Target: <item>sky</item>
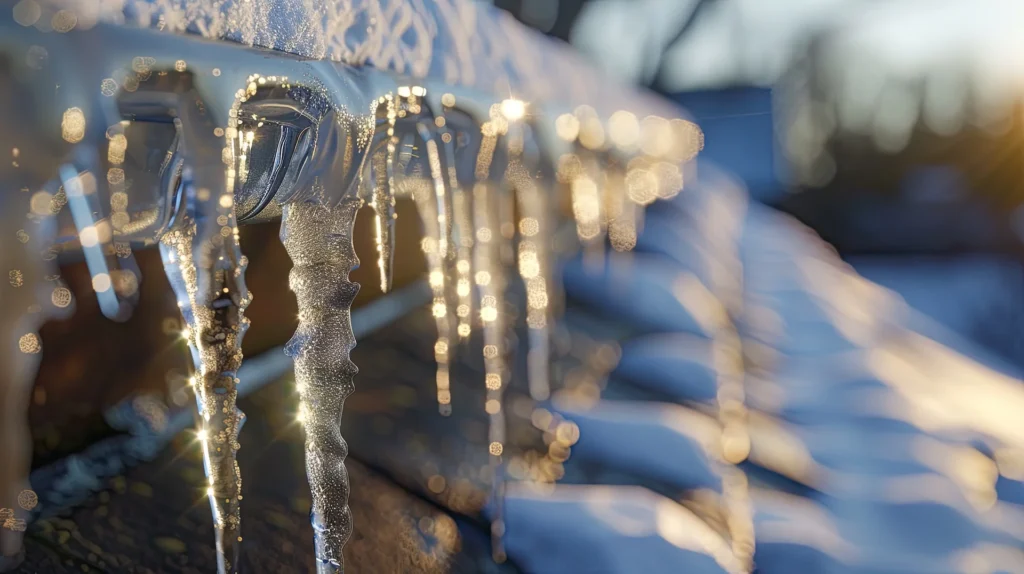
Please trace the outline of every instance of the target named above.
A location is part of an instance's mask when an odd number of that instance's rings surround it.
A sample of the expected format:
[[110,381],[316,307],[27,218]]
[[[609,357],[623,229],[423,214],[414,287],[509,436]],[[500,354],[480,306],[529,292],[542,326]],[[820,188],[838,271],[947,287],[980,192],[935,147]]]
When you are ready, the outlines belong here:
[[860,57],[868,57],[882,72],[910,77],[940,72],[954,60],[965,61],[989,82],[994,72],[1004,83],[1024,75],[1024,34],[1015,33],[1024,27],[1024,3],[1017,0],[890,0],[882,2],[856,0],[709,0],[697,15],[693,28],[674,46],[665,46],[693,12],[699,0],[603,0],[586,3],[571,33],[572,43],[594,56],[595,61],[622,78],[648,83],[653,75],[659,54],[665,49],[663,84],[671,90],[710,88],[728,84],[769,85],[786,69],[793,54],[799,54],[811,32],[839,24],[844,28],[842,52],[834,55],[837,65],[853,63]]

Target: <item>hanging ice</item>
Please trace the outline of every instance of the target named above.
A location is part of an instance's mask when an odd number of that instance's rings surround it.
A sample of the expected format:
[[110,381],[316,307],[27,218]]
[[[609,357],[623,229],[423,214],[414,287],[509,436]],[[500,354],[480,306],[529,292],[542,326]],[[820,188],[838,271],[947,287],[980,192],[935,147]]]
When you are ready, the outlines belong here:
[[352,531],[352,519],[348,504],[350,486],[344,460],[349,450],[339,428],[345,399],[354,391],[354,377],[358,370],[348,356],[355,343],[351,325],[351,304],[360,287],[348,280],[349,273],[358,263],[352,241],[352,228],[359,201],[349,196],[335,205],[310,201],[285,206],[281,230],[281,239],[294,265],[288,279],[299,305],[299,327],[287,346],[287,353],[294,359],[296,384],[301,396],[299,418],[306,430],[306,462],[312,497],[312,512],[318,572],[343,572],[342,550]]

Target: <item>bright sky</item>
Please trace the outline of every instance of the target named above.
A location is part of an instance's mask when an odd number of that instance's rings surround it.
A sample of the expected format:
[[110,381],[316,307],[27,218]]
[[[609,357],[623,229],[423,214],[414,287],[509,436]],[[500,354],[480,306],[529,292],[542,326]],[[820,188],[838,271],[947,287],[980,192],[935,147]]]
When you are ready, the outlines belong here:
[[[985,81],[1006,82],[1024,76],[1024,0],[889,0],[880,2],[860,0],[712,0],[704,9],[694,29],[666,55],[666,84],[675,89],[705,88],[734,83],[767,85],[777,78],[794,52],[800,49],[809,32],[837,22],[849,27],[835,62],[841,66],[868,57],[885,72],[905,76],[925,76],[956,60],[977,68]],[[698,0],[605,0],[586,4],[573,33],[572,43],[595,56],[597,61],[621,77],[633,80],[650,79],[655,57],[691,13]]]

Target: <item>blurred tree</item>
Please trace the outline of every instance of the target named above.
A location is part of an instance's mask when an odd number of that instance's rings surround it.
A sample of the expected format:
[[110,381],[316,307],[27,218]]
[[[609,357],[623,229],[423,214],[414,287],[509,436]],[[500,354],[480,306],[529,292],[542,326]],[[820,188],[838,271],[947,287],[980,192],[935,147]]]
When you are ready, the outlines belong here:
[[[662,92],[672,92],[672,86],[664,83],[665,54],[691,30],[701,9],[716,0],[666,0],[613,2],[589,0],[494,0],[495,6],[510,13],[523,23],[552,37],[572,43],[613,71],[638,83]],[[610,35],[601,34],[603,43],[610,37],[616,38],[615,49],[621,53],[610,62],[604,60],[604,50],[594,44],[595,29],[613,31]],[[582,18],[587,29],[582,35],[577,33]],[[633,12],[632,17],[619,18],[624,10]],[[613,26],[621,29],[612,30]]]
[[568,42],[572,28],[585,4],[592,0],[495,0],[494,5],[510,13],[523,23],[556,38]]

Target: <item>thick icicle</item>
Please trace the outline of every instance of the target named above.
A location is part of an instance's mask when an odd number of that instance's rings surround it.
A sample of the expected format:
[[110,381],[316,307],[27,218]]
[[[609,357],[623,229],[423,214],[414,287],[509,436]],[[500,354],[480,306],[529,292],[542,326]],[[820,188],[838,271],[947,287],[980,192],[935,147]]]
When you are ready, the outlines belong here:
[[232,269],[219,269],[212,271],[213,282],[224,286],[209,304],[202,304],[198,298],[197,285],[198,272],[193,263],[193,250],[198,239],[193,221],[186,220],[180,228],[169,233],[162,239],[161,250],[167,275],[187,325],[184,335],[189,343],[197,373],[190,381],[194,387],[200,419],[200,427],[197,434],[203,453],[204,467],[209,481],[208,494],[215,523],[219,573],[237,572],[239,568],[241,534],[240,525],[241,478],[236,458],[239,446],[238,435],[244,421],[244,415],[236,406],[236,374],[242,362],[241,341],[249,324],[243,313],[250,300],[244,281],[244,258]]
[[299,327],[285,349],[295,362],[295,379],[301,398],[299,417],[306,429],[306,466],[312,497],[311,518],[314,530],[317,571],[323,573],[343,572],[343,548],[352,532],[352,519],[348,504],[350,487],[344,461],[349,449],[338,428],[345,400],[354,390],[354,377],[358,370],[348,356],[355,343],[351,325],[351,304],[358,291],[358,285],[348,280],[349,273],[358,263],[352,240],[352,229],[359,202],[353,198],[346,198],[333,207],[318,203],[297,203],[284,206],[281,239],[294,265],[289,277],[290,287],[295,293],[299,309]]

